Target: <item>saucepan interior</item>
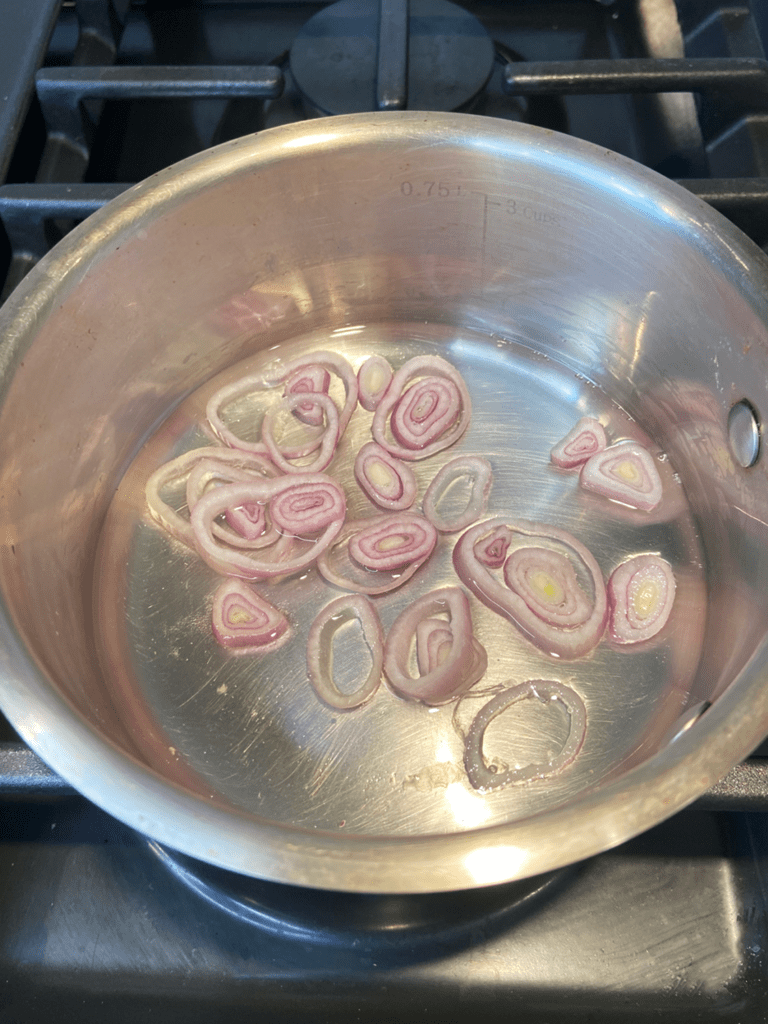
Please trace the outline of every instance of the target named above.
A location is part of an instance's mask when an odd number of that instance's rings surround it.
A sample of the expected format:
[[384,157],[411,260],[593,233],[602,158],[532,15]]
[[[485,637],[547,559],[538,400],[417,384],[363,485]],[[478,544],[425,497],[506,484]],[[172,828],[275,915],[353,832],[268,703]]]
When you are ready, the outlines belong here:
[[[482,884],[540,873],[620,842],[692,800],[756,745],[768,729],[765,677],[766,473],[759,447],[761,418],[768,413],[767,266],[759,250],[704,204],[627,160],[550,132],[460,115],[395,114],[319,120],[239,140],[182,163],[132,190],[70,235],[34,270],[3,312],[2,594],[5,606],[0,703],[25,740],[84,793],[129,824],[185,853],[243,873],[321,887],[368,891],[428,891]],[[311,571],[282,585],[295,636],[273,659],[227,656],[209,633],[214,572],[148,518],[143,489],[153,470],[186,449],[212,443],[205,426],[205,402],[222,383],[316,349],[333,350],[357,366],[374,351],[398,365],[414,354],[440,354],[462,372],[473,400],[472,424],[456,450],[485,455],[495,470],[488,512],[568,530],[593,553],[606,577],[625,558],[643,552],[663,554],[675,571],[677,594],[669,624],[656,640],[630,649],[605,640],[588,656],[567,662],[544,654],[478,601],[471,606],[490,659],[487,678],[461,702],[435,709],[403,701],[384,687],[368,706],[343,714],[319,702],[306,679],[306,637],[316,610],[338,593]],[[587,710],[587,733],[578,758],[558,775],[485,792],[472,788],[464,768],[464,740],[471,721],[495,688],[532,679],[554,680],[580,693]],[[600,417],[612,440],[636,439],[654,454],[665,496],[653,512],[636,511],[579,488],[578,477],[552,468],[549,450],[584,414]],[[502,715],[486,738],[487,759],[541,761],[566,740],[568,721],[561,711],[527,702]],[[370,414],[353,417],[335,468],[354,507],[353,454],[370,435]],[[448,536],[420,577],[420,592],[456,582]],[[410,598],[395,592],[378,603],[385,630]],[[451,452],[416,471],[422,489]],[[356,657],[338,656],[338,671],[355,673]]]

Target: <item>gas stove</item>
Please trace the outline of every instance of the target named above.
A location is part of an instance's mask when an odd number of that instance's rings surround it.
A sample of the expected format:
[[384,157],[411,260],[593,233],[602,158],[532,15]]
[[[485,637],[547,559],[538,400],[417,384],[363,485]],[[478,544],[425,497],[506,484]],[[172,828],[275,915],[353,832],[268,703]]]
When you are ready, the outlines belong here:
[[[82,799],[29,751],[0,717],[0,1023],[17,1024],[41,1021],[135,1021],[392,1022],[560,1022],[732,1021],[747,1024],[767,1019],[766,897],[768,774],[760,750],[692,808],[616,850],[546,877],[469,892],[415,896],[367,896],[315,891],[238,877],[184,858],[138,835]],[[393,109],[452,110],[527,122],[589,140],[672,177],[725,213],[761,247],[768,247],[768,65],[765,60],[768,11],[707,0],[476,0],[376,0],[174,3],[117,0],[39,1],[5,5],[0,53],[0,221],[0,275],[3,297],[66,231],[133,183],[178,160],[236,136],[319,115]]]

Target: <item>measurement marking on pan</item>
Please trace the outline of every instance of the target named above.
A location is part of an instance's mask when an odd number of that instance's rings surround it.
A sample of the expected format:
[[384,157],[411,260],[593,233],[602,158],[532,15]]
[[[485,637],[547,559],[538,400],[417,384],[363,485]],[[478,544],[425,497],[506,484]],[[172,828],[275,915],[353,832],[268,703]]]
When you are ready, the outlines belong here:
[[422,199],[462,199],[471,196],[479,196],[484,201],[483,220],[486,224],[489,213],[500,213],[505,216],[516,217],[546,225],[559,226],[561,222],[561,216],[535,203],[527,203],[514,197],[492,196],[478,190],[469,190],[465,184],[433,180],[402,180],[399,187],[401,195],[405,198]]

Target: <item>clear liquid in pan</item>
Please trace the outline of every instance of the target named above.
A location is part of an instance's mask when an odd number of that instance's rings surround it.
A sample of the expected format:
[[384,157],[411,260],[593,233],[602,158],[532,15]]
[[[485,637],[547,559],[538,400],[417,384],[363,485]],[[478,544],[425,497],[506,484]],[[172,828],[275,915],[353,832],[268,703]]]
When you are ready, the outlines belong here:
[[[657,444],[600,389],[530,349],[438,325],[389,324],[350,328],[304,338],[258,356],[205,384],[175,411],[138,454],[118,488],[104,526],[96,577],[95,626],[105,673],[111,678],[116,703],[138,740],[148,763],[201,795],[274,821],[306,828],[383,835],[447,833],[521,818],[558,804],[653,754],[686,702],[700,657],[706,602],[701,546],[678,478]],[[273,654],[237,658],[218,646],[210,629],[211,597],[221,578],[149,519],[144,500],[145,481],[158,466],[187,449],[212,443],[204,428],[206,400],[222,384],[322,347],[345,355],[356,369],[370,353],[385,353],[395,368],[415,354],[440,353],[462,373],[474,402],[471,427],[455,446],[414,466],[419,485],[416,511],[428,483],[443,464],[457,454],[480,453],[491,461],[495,475],[487,513],[548,523],[572,533],[594,554],[605,576],[630,555],[655,551],[673,564],[678,588],[671,619],[656,641],[620,650],[605,641],[580,661],[561,662],[536,650],[513,626],[470,597],[476,635],[489,653],[488,673],[459,705],[430,708],[398,699],[383,685],[371,703],[345,714],[319,702],[306,676],[306,637],[316,612],[339,593],[312,568],[285,582],[255,585],[288,615],[294,630],[292,642]],[[557,776],[483,794],[471,789],[464,770],[462,735],[492,688],[537,678],[557,680],[576,689],[587,706],[586,742],[574,763]],[[611,440],[635,438],[655,453],[664,488],[663,504],[651,514],[628,509],[578,488],[578,475],[555,470],[548,451],[584,414],[601,418]],[[568,722],[561,708],[525,701],[496,718],[486,734],[485,757],[500,766],[546,761],[564,743]],[[459,584],[450,557],[457,535],[442,535],[433,556],[402,589],[374,599],[385,630],[406,604],[434,587]],[[355,483],[352,470],[355,453],[370,437],[371,414],[358,407],[328,471],[343,483],[351,518],[376,512]],[[335,648],[336,680],[342,689],[352,689],[367,670],[367,650],[352,629]],[[229,410],[244,431],[251,422],[257,435],[265,400],[262,395]]]

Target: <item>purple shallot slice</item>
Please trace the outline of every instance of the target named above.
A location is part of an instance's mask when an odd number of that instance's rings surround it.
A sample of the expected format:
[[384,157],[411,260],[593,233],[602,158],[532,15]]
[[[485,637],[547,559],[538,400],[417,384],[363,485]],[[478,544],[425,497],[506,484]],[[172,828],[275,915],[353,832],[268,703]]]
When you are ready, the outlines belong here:
[[504,564],[504,578],[508,587],[521,596],[531,610],[547,624],[558,627],[570,627],[580,625],[587,621],[592,612],[591,602],[580,586],[571,562],[563,553],[546,548],[532,546],[515,549]]
[[354,473],[360,487],[373,503],[384,509],[391,511],[400,511],[410,508],[416,498],[417,488],[415,476],[409,465],[397,459],[375,442],[367,442],[359,451],[354,464]]
[[[491,699],[478,713],[471,725],[466,737],[464,764],[470,783],[478,791],[494,790],[513,783],[521,783],[550,777],[560,772],[573,762],[583,745],[587,727],[587,715],[584,702],[576,691],[560,682],[547,680],[533,680],[503,690]],[[544,704],[555,701],[563,707],[569,718],[569,731],[565,742],[559,753],[546,762],[498,771],[486,763],[483,751],[485,732],[493,720],[513,705],[521,701],[535,699]]]
[[361,567],[373,571],[389,571],[401,568],[415,562],[421,563],[431,555],[437,540],[436,530],[428,520],[415,513],[403,512],[387,517],[356,533],[349,541],[349,554]]
[[[386,513],[378,516],[346,521],[336,540],[318,555],[317,569],[326,581],[342,589],[369,595],[379,595],[390,592],[400,587],[412,577],[427,558],[426,554],[392,570],[385,571],[380,568],[374,571],[361,565],[350,556],[349,548],[352,540],[362,534],[367,537],[370,531],[378,536],[382,526],[404,513]],[[402,538],[397,543],[402,548]]]
[[227,509],[250,503],[268,503],[281,494],[301,484],[318,485],[337,489],[343,497],[343,492],[331,478],[323,474],[306,474],[225,485],[211,489],[195,505],[191,517],[197,551],[206,563],[219,573],[253,580],[274,578],[294,573],[311,565],[317,557],[337,536],[344,524],[345,501],[339,501],[339,513],[325,525],[317,537],[306,543],[296,541],[292,535],[281,533],[273,546],[255,551],[247,551],[230,546],[216,536],[212,528],[218,516],[225,513]]
[[[461,374],[448,362],[437,356],[422,356],[410,359],[395,373],[386,392],[376,408],[371,428],[374,440],[391,454],[406,461],[420,460],[431,456],[455,443],[467,430],[471,417],[471,400]],[[406,386],[415,378],[417,382],[406,390]],[[391,441],[387,435],[388,424],[392,435]]]
[[507,526],[501,525],[492,530],[488,535],[483,537],[475,542],[473,552],[477,561],[490,569],[497,569],[502,567],[506,561],[509,545],[515,534]]
[[387,390],[393,375],[392,367],[384,357],[379,355],[372,355],[364,361],[358,371],[358,399],[361,406],[367,411],[371,412],[375,410]]
[[152,518],[177,540],[191,548],[195,547],[194,535],[190,521],[169,505],[162,497],[162,492],[167,488],[179,484],[186,479],[187,504],[190,511],[194,503],[189,497],[189,481],[201,466],[216,467],[215,472],[228,481],[232,478],[250,480],[269,476],[277,472],[269,460],[259,456],[214,446],[209,446],[191,450],[162,465],[149,477],[145,489],[147,505]]
[[345,503],[343,491],[335,482],[328,478],[321,481],[316,480],[297,482],[292,486],[285,487],[270,500],[269,512],[273,522],[280,531],[297,536],[302,536],[314,534],[334,523],[344,519],[345,511]]
[[[274,422],[280,410],[280,405],[272,406],[265,415],[262,424],[262,439],[270,457],[277,467],[285,473],[303,473],[320,472],[326,468],[333,458],[339,436],[339,422],[338,411],[334,402],[327,395],[317,393],[313,403],[325,413],[326,423],[317,452],[311,464],[296,465],[289,461],[292,455],[284,453],[274,436]],[[302,394],[291,394],[283,398],[281,405],[293,411],[299,408],[304,400]]]
[[223,582],[217,589],[214,595],[212,615],[212,628],[215,637],[220,644],[238,654],[249,654],[271,652],[284,644],[290,637],[291,632],[288,621],[284,614],[241,580],[230,579]]
[[[386,638],[384,656],[384,671],[391,686],[399,695],[434,706],[451,701],[466,691],[484,674],[487,664],[487,653],[475,639],[468,597],[459,587],[444,587],[426,594],[405,608],[395,620]],[[431,670],[414,678],[409,671],[411,646],[421,621],[434,617],[447,612],[451,639],[450,651]]]
[[235,533],[249,541],[257,540],[263,536],[267,528],[266,513],[265,506],[251,502],[234,508],[230,508],[225,511],[225,520]]
[[659,505],[663,493],[661,480],[653,458],[647,450],[636,442],[626,441],[611,446],[591,457],[582,467],[580,477],[581,486],[608,498],[645,511],[651,511]]
[[[305,394],[322,393],[327,395],[330,385],[330,374],[326,368],[312,363],[295,372],[287,381],[284,392],[284,396],[291,394]],[[321,426],[323,422],[323,410],[321,406],[309,399],[298,404],[293,411],[294,415],[303,422],[311,426]]]
[[675,598],[676,584],[672,568],[666,560],[656,555],[646,554],[632,557],[617,567],[609,578],[608,591],[610,610],[610,632],[614,641],[621,644],[634,644],[652,638],[664,627],[669,618]]
[[[498,518],[474,526],[465,532],[455,545],[453,553],[454,566],[460,578],[484,604],[509,620],[545,653],[557,658],[574,659],[585,655],[597,645],[605,629],[608,613],[606,589],[600,568],[589,550],[569,533],[547,525],[518,520]],[[519,578],[510,570],[514,583],[520,586],[520,593],[504,585],[478,555],[484,541],[501,528],[508,530],[525,555],[514,556],[524,574]],[[570,593],[570,572],[564,569],[563,559],[575,564],[589,582],[591,592],[586,610],[578,596]],[[562,625],[557,625],[558,607],[576,616]],[[557,555],[557,573],[553,575],[554,564],[549,557],[554,551]]]
[[579,467],[594,455],[605,449],[607,445],[607,440],[604,429],[598,420],[592,417],[582,417],[567,435],[551,449],[551,460],[553,464],[563,469],[574,469]]
[[[217,390],[209,399],[206,408],[206,415],[211,428],[216,436],[229,447],[266,455],[268,449],[263,440],[252,442],[242,438],[223,421],[222,412],[228,404],[256,393],[263,392],[285,382],[307,367],[320,367],[339,377],[344,385],[345,399],[343,407],[338,414],[338,428],[337,439],[342,436],[357,405],[358,395],[357,376],[348,361],[339,354],[325,350],[309,353],[263,374],[248,375]],[[319,436],[281,450],[282,457],[286,459],[302,458],[316,451],[321,445],[326,436],[327,430]]]
[[[213,487],[231,483],[244,483],[262,477],[272,478],[279,475],[279,471],[268,457],[226,448],[214,449],[220,454],[202,459],[195,464],[188,476],[186,489],[187,505],[190,513],[201,496]],[[270,523],[264,506],[251,502],[247,512],[244,505],[237,509],[227,509],[224,513],[224,521],[215,521],[211,529],[215,535],[231,546],[249,549],[256,549],[272,545],[278,540],[278,534]]]
[[[485,511],[493,479],[492,468],[487,459],[476,455],[464,455],[453,458],[440,469],[427,488],[423,501],[423,510],[425,515],[440,532],[457,532],[475,522]],[[471,489],[466,505],[460,513],[447,517],[441,514],[438,507],[451,487],[464,477],[469,480]]]
[[[307,660],[309,678],[317,695],[324,703],[337,710],[350,710],[360,706],[372,698],[380,685],[384,658],[384,639],[380,620],[371,602],[364,596],[353,594],[339,597],[332,601],[319,612],[311,626],[308,639]],[[362,629],[363,637],[371,655],[371,668],[362,683],[351,693],[342,692],[334,681],[333,666],[333,638],[336,632],[353,618],[357,618]]]

